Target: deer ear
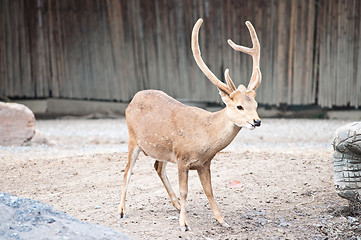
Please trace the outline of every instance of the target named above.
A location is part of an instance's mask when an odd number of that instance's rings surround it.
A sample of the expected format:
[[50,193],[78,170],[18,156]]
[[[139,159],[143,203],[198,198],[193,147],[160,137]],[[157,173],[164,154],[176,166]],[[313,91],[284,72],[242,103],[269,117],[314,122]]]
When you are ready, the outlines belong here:
[[232,99],[229,94],[219,89],[219,93],[223,102],[228,106],[228,105]]

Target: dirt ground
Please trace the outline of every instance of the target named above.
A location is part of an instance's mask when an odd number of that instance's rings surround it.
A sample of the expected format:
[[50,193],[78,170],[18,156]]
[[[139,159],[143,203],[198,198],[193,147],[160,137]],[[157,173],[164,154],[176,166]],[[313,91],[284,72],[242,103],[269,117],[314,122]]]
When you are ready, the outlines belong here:
[[[141,154],[134,168],[128,192],[126,205],[128,218],[120,220],[117,213],[127,155],[127,131],[124,119],[95,120],[85,119],[64,119],[60,120],[41,120],[37,122],[38,135],[33,143],[28,146],[16,147],[0,147],[0,191],[38,200],[51,205],[81,220],[102,224],[123,232],[136,239],[329,239],[361,239],[361,220],[348,212],[348,203],[336,195],[333,185],[332,139],[334,130],[348,122],[336,120],[304,120],[264,119],[261,127],[254,130],[242,130],[232,144],[214,158],[212,162],[212,180],[214,193],[223,215],[232,228],[223,228],[214,219],[211,210],[196,173],[192,171],[189,178],[188,211],[187,216],[191,231],[181,232],[178,226],[178,211],[174,209],[162,184],[153,168],[154,160]],[[178,193],[176,165],[168,164],[167,173],[174,190]],[[240,181],[236,187],[229,186],[232,181]],[[42,141],[42,137],[47,138],[46,142]]]

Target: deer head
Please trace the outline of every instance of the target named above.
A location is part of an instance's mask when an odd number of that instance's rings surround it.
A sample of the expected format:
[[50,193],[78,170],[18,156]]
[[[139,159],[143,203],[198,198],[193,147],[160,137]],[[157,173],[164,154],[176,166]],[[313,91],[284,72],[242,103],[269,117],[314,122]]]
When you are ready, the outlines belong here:
[[248,20],[246,23],[250,33],[253,46],[254,47],[250,48],[238,45],[229,39],[228,43],[234,50],[243,52],[252,56],[253,62],[253,69],[250,81],[247,87],[241,84],[236,88],[229,74],[229,70],[227,68],[224,74],[225,76],[226,84],[219,80],[210,70],[204,62],[201,56],[198,40],[199,30],[203,21],[202,19],[199,19],[194,26],[192,33],[192,38],[191,40],[193,56],[199,67],[206,76],[219,90],[222,100],[226,106],[226,113],[228,117],[236,126],[251,129],[261,125],[261,121],[256,110],[258,105],[255,99],[256,94],[256,90],[261,82],[262,77],[259,65],[260,53],[260,46],[256,32],[252,25]]

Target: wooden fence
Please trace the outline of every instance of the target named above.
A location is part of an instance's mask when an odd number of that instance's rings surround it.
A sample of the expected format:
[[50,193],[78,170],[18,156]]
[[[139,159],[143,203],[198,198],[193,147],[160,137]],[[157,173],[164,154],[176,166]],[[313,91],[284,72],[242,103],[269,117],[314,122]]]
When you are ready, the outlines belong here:
[[361,12],[361,1],[357,0],[349,1],[340,1],[332,0],[319,6],[317,22],[317,36],[316,47],[317,53],[316,55],[319,59],[316,66],[318,68],[319,80],[318,103],[322,106],[352,106],[361,107]]
[[257,94],[258,102],[275,106],[281,103],[303,105],[316,104],[324,107],[341,106],[359,107],[361,103],[361,18],[361,3],[357,0],[213,0],[54,0],[0,0],[0,95],[12,98],[59,98],[108,100],[113,101],[129,101],[137,91],[150,88],[163,90],[175,98],[197,101],[219,102],[220,98],[216,89],[201,72],[193,59],[190,47],[190,36],[193,25],[199,16],[204,19],[200,34],[200,46],[204,60],[216,75],[223,79],[224,69],[228,68],[236,84],[247,84],[252,70],[251,57],[231,49],[226,42],[229,37],[238,44],[251,46],[249,34],[244,22],[249,19],[256,28],[262,47],[261,57],[262,83]]

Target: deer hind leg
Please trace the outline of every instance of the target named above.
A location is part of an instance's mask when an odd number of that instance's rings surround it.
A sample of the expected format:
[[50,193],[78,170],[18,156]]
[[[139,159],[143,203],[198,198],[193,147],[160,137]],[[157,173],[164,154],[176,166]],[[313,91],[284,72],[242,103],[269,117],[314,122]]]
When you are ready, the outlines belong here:
[[188,192],[188,175],[189,169],[186,168],[181,166],[181,164],[178,164],[178,173],[179,181],[180,201],[180,206],[181,206],[179,222],[180,223],[180,227],[182,231],[186,231],[190,230],[186,221],[186,200]]
[[180,204],[172,188],[166,175],[166,168],[167,162],[156,161],[154,165],[154,167],[164,186],[165,187],[168,194],[174,207],[179,210],[181,209]]
[[121,218],[125,217],[125,206],[126,194],[128,185],[131,175],[132,169],[134,165],[139,154],[140,150],[139,146],[129,143],[128,148],[128,163],[127,163],[124,175],[123,186],[120,204],[118,208],[118,212]]
[[213,212],[214,216],[219,223],[223,226],[225,227],[229,227],[229,224],[224,220],[215,200],[213,195],[211,181],[210,164],[208,164],[197,170],[203,189],[207,197]]

